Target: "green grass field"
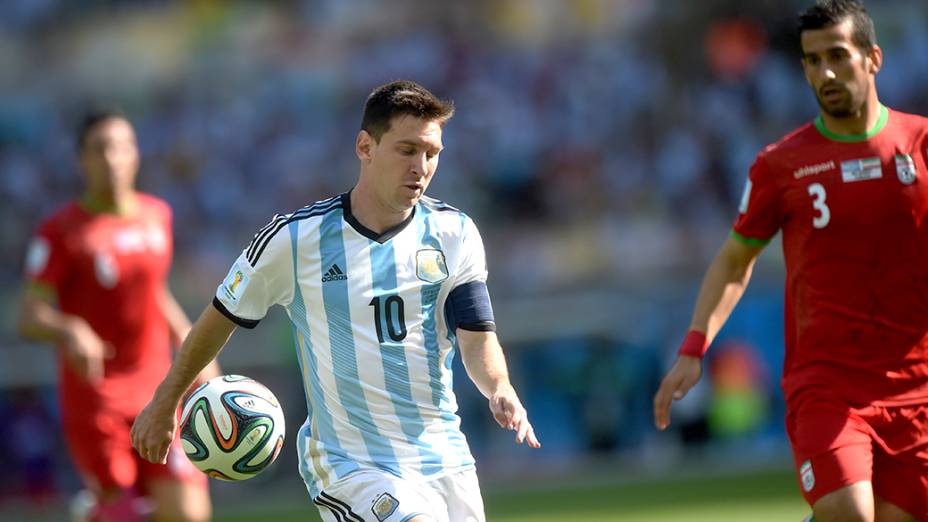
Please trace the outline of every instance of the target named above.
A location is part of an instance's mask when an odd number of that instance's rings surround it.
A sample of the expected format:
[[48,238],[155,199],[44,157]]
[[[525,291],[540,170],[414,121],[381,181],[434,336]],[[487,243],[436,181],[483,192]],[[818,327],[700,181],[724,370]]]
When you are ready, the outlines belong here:
[[[810,511],[802,499],[791,473],[784,471],[699,479],[693,479],[562,488],[550,487],[518,492],[501,492],[485,489],[487,518],[491,522],[549,522],[571,520],[590,522],[618,521],[651,522],[685,521],[690,522],[764,522],[801,521]],[[221,508],[217,510],[216,522],[244,522],[259,519],[263,522],[315,522],[320,520],[317,511],[307,500],[305,505],[262,509],[238,514],[225,514]]]

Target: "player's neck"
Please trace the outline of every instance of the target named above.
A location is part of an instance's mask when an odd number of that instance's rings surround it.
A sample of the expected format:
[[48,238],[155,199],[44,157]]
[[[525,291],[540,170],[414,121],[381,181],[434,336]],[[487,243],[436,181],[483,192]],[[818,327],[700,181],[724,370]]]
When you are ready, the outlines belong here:
[[867,135],[876,129],[881,117],[881,112],[882,106],[876,97],[865,103],[857,113],[844,117],[836,117],[821,111],[821,118],[824,125],[827,130],[834,134],[842,136],[860,136]]
[[351,215],[362,225],[377,234],[381,234],[400,224],[410,216],[412,208],[402,212],[398,212],[385,206],[379,202],[372,190],[361,182],[350,192]]
[[80,201],[80,206],[92,214],[100,214],[104,213],[122,216],[129,216],[133,215],[137,207],[137,199],[134,192],[119,196],[113,196],[97,194],[90,192],[86,192],[82,197]]

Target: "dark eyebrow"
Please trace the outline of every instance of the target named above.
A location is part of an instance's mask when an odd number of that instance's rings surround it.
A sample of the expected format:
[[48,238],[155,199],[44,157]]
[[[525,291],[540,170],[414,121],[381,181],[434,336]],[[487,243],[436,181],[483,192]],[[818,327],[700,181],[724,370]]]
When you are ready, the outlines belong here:
[[802,53],[803,58],[814,56],[818,54],[824,54],[836,51],[840,51],[849,52],[849,51],[846,47],[838,46],[834,46],[824,50],[820,53],[816,53],[804,52]]
[[[396,143],[399,145],[409,145],[414,147],[418,147],[425,146],[424,142],[412,140],[398,140]],[[438,148],[439,151],[443,150],[444,146]]]

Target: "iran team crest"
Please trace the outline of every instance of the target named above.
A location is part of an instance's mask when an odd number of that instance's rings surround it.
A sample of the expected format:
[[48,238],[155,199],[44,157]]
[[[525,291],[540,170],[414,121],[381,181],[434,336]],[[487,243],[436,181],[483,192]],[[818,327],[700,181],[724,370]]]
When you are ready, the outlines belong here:
[[802,486],[805,492],[809,492],[815,487],[815,477],[810,460],[806,460],[800,467],[800,475]]
[[107,253],[103,252],[97,252],[94,257],[94,264],[95,274],[98,282],[103,288],[110,289],[115,287],[119,279],[119,269],[113,257]]
[[416,258],[416,274],[419,279],[429,283],[439,283],[445,280],[449,276],[443,251],[435,249],[426,249],[417,251]]
[[915,182],[917,178],[917,170],[912,156],[908,154],[895,154],[895,161],[898,179],[905,185],[909,185]]

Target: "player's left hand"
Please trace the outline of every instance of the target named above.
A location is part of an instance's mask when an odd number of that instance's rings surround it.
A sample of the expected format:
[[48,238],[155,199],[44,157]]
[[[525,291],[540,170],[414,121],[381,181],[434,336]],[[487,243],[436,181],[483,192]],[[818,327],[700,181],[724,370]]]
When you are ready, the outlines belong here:
[[168,452],[177,428],[176,411],[175,407],[165,408],[160,406],[154,398],[137,416],[131,428],[130,435],[132,445],[143,459],[153,463],[166,464]]
[[702,370],[702,360],[696,357],[681,354],[662,381],[659,389],[654,398],[654,419],[656,427],[660,430],[664,430],[670,425],[670,414],[672,401],[681,400],[700,379]]
[[531,448],[540,448],[541,446],[528,419],[527,413],[511,385],[501,386],[489,399],[489,405],[494,418],[501,427],[516,432],[516,442],[520,444],[526,441]]

